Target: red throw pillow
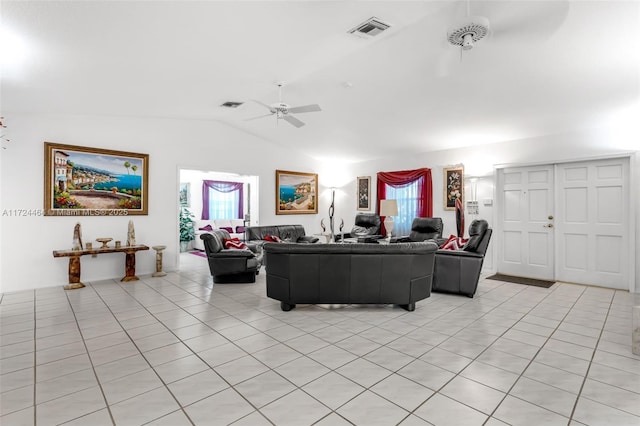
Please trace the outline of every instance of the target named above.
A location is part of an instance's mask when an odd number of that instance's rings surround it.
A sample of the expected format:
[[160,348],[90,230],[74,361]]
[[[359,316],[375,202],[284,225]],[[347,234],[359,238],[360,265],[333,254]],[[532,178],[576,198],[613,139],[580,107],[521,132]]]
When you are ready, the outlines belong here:
[[445,243],[443,243],[440,247],[441,249],[450,250],[458,250],[463,248],[466,243],[467,243],[468,239],[461,238],[454,235],[450,235],[450,236]]
[[264,238],[265,241],[272,242],[276,242],[280,243],[283,242],[278,236],[274,235],[266,235]]
[[243,242],[241,241],[237,238],[231,238],[229,239],[224,239],[224,245],[226,249],[238,249],[242,250],[247,249],[247,245]]

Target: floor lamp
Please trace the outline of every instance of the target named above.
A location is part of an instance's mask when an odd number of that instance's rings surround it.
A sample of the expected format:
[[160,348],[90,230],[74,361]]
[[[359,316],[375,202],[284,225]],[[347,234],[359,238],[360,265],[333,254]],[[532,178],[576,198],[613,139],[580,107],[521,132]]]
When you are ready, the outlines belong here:
[[390,239],[392,235],[392,233],[394,226],[394,221],[393,216],[397,216],[398,214],[397,200],[393,199],[386,200],[380,200],[380,215],[385,217],[384,221],[384,225],[387,232],[387,238]]

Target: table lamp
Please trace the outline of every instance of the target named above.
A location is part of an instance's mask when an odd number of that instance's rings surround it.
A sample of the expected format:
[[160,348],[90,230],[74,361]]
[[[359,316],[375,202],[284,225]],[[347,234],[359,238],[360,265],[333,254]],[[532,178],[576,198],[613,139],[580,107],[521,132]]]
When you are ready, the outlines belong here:
[[394,225],[394,221],[393,216],[399,215],[398,214],[397,200],[393,199],[389,199],[385,200],[380,200],[380,215],[385,217],[384,221],[384,225],[387,232],[387,238],[391,238]]

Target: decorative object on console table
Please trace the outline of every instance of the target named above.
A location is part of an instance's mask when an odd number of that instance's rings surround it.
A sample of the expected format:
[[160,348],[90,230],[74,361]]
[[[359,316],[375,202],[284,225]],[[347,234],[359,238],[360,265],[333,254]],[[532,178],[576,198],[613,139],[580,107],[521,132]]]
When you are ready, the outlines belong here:
[[445,210],[455,210],[455,203],[457,198],[463,201],[464,187],[464,167],[461,165],[452,167],[444,168],[443,195],[443,206]]
[[391,239],[394,226],[394,221],[393,216],[397,216],[398,214],[397,200],[393,199],[389,199],[385,200],[380,200],[380,215],[385,217],[384,221],[384,225],[387,232],[387,238]]
[[112,238],[97,238],[96,241],[101,243],[102,244],[100,248],[101,249],[109,248],[108,247],[108,243],[114,239]]
[[132,246],[136,245],[135,238],[135,232],[134,225],[132,220],[130,220],[128,224],[127,241],[127,246]]
[[362,211],[367,211],[371,210],[370,197],[371,176],[361,176],[357,178],[357,210]]
[[81,233],[81,227],[80,223],[77,223],[74,228],[73,239],[73,244],[72,249],[75,250],[82,250],[83,248],[82,238]]
[[45,163],[44,214],[52,216],[65,216],[98,215],[109,216],[146,215],[148,211],[148,154],[142,154],[45,142]]
[[318,214],[317,198],[318,190],[318,174],[276,170],[276,215],[293,214]]

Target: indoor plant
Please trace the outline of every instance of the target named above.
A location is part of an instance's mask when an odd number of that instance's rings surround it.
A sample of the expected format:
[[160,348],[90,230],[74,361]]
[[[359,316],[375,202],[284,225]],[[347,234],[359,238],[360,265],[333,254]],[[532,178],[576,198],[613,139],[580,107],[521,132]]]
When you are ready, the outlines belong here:
[[188,248],[189,242],[195,240],[195,233],[193,217],[194,219],[195,217],[191,211],[185,206],[181,206],[179,218],[180,234],[180,248],[181,252],[185,252]]

